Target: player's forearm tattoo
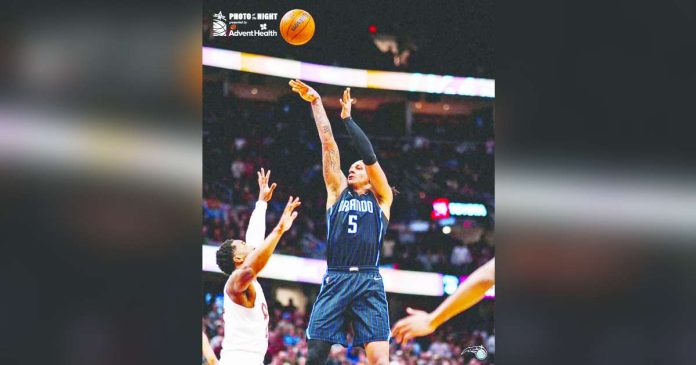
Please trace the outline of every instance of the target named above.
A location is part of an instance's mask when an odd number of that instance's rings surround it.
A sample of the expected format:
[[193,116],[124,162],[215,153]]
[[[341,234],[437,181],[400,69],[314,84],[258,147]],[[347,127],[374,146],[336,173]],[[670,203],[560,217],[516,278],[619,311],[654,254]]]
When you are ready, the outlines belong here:
[[321,142],[324,143],[331,141],[333,137],[331,125],[326,114],[322,104],[317,104],[319,105],[312,104],[312,109],[315,121],[320,138]]
[[332,148],[324,150],[323,158],[324,157],[323,165],[324,173],[326,175],[340,173],[340,168],[339,157],[337,151]]

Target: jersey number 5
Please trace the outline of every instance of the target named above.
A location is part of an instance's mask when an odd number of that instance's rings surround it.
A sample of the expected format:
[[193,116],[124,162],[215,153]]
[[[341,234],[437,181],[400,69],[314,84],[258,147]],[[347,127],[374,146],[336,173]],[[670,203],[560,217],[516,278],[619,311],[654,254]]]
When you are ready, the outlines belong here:
[[357,224],[356,219],[357,221],[357,216],[355,215],[349,215],[348,218],[348,228],[347,232],[350,233],[356,233],[357,231]]

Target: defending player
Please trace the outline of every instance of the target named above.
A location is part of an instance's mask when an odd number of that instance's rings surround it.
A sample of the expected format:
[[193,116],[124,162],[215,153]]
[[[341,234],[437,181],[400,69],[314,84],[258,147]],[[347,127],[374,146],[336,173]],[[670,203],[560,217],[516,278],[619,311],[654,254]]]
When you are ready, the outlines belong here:
[[259,197],[251,217],[245,241],[231,239],[224,242],[217,252],[217,263],[221,270],[230,276],[225,285],[224,292],[224,311],[225,335],[222,345],[220,365],[262,365],[268,344],[268,310],[262,288],[256,279],[257,274],[264,268],[282,235],[290,228],[298,213],[294,210],[301,204],[298,198],[290,197],[276,227],[264,240],[265,228],[265,211],[276,185],[267,186],[271,171],[266,174],[263,169],[258,173]]
[[337,343],[348,346],[346,335],[347,323],[352,322],[354,333],[354,344],[365,348],[369,364],[388,364],[390,329],[388,315],[388,306],[382,278],[378,270],[379,254],[389,219],[393,195],[385,174],[378,162],[369,139],[351,118],[351,105],[354,101],[350,96],[350,88],[345,90],[340,100],[342,107],[341,118],[362,160],[351,164],[347,179],[341,170],[339,150],[333,136],[331,126],[318,93],[312,88],[298,80],[292,80],[289,86],[305,100],[310,102],[322,146],[323,174],[327,191],[327,272],[323,279],[321,288],[311,313],[307,331],[308,345],[308,365],[324,364],[331,345]]
[[484,296],[485,292],[495,284],[495,259],[491,259],[472,273],[459,287],[454,294],[449,297],[437,308],[431,314],[424,311],[407,308],[408,317],[402,319],[396,323],[392,332],[396,341],[405,344],[411,339],[415,337],[425,336],[435,331],[440,325],[456,315],[464,311],[479,302]]

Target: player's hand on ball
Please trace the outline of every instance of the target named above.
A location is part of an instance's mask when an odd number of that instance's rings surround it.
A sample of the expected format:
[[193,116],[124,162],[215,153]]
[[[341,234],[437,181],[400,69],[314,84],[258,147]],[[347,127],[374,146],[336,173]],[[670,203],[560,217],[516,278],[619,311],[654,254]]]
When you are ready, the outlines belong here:
[[410,340],[416,337],[425,336],[435,331],[436,327],[431,324],[431,319],[429,313],[421,310],[416,310],[408,307],[406,310],[409,316],[398,321],[394,326],[392,330],[392,335],[398,343],[405,344]]
[[341,118],[343,119],[347,118],[351,116],[351,106],[357,102],[357,99],[353,98],[351,98],[350,93],[350,88],[346,88],[343,93],[343,96],[339,100],[342,107],[341,114]]
[[287,204],[283,212],[277,227],[281,232],[285,232],[289,230],[298,214],[298,212],[294,210],[301,205],[299,197],[294,198],[290,196]]
[[277,186],[275,182],[269,187],[268,183],[270,178],[271,171],[270,170],[266,173],[262,167],[261,170],[257,172],[258,181],[259,187],[259,196],[258,201],[266,201],[266,202],[270,201],[273,193]]
[[292,89],[292,91],[297,93],[305,100],[309,102],[313,102],[320,98],[319,94],[312,88],[299,80],[292,80],[288,82]]

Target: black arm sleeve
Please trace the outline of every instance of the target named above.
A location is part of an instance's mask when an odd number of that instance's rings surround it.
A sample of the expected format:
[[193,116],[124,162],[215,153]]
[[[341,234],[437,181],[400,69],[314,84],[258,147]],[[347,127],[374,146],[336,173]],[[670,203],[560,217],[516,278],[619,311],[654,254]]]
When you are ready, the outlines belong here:
[[377,159],[372,146],[368,138],[359,126],[355,123],[351,117],[343,119],[344,124],[360,157],[366,165],[371,165],[377,162]]

